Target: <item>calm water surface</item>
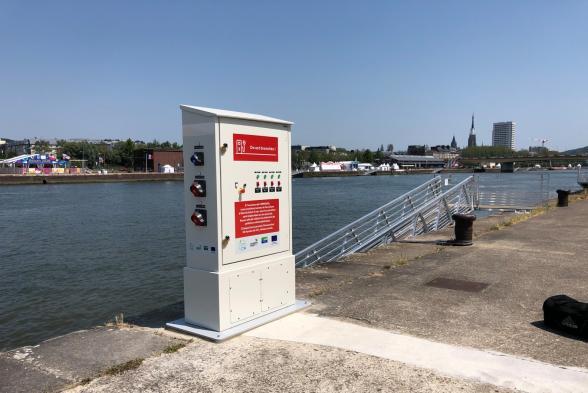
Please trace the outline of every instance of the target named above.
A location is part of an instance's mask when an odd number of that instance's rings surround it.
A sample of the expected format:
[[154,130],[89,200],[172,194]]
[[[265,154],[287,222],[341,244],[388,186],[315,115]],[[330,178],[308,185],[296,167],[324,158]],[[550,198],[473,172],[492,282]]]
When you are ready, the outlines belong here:
[[[182,269],[184,265],[183,182],[159,183],[121,183],[21,186],[0,186],[0,350],[33,344],[58,335],[104,323],[118,313],[137,315],[182,300]],[[293,180],[293,238],[295,251],[304,247],[429,179],[430,175],[297,179]],[[536,183],[537,174],[481,175],[481,182],[487,187],[498,187],[506,181],[532,188]],[[577,185],[575,172],[550,173],[550,190]],[[453,180],[458,181],[467,175],[454,175]]]

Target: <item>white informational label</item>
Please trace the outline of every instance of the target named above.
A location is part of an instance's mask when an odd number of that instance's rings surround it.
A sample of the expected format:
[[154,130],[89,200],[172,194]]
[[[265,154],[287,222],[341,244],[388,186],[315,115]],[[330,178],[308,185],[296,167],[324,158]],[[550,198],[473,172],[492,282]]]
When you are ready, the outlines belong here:
[[272,233],[237,239],[236,252],[241,253],[255,251],[262,249],[274,247],[279,245],[280,239],[280,235],[277,233]]

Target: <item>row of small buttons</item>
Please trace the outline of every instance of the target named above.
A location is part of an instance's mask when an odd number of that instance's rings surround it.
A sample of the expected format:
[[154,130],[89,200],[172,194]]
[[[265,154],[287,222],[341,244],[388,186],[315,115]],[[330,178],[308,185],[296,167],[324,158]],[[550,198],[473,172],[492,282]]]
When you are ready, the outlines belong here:
[[282,191],[282,187],[281,186],[279,187],[262,187],[264,188],[256,187],[255,189],[255,193],[266,192],[280,192]]

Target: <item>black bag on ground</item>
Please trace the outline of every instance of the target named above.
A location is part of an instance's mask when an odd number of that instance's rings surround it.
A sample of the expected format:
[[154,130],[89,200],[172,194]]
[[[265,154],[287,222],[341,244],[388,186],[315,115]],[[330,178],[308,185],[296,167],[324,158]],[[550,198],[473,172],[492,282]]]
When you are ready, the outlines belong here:
[[588,338],[588,303],[583,303],[565,295],[558,295],[547,298],[543,305],[544,317],[544,321],[547,326],[554,329],[567,332],[583,338]]

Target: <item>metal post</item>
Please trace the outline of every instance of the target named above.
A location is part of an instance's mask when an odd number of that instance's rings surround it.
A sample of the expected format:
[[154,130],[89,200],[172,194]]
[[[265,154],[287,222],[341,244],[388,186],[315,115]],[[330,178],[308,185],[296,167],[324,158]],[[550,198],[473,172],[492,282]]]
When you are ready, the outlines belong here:
[[466,202],[468,206],[469,205],[473,210],[473,201],[471,200],[469,195],[467,191],[467,185],[464,185],[462,189],[463,194]]
[[462,195],[461,190],[458,195],[458,200],[456,206],[455,213],[459,213],[460,211],[460,210]]
[[441,213],[441,205],[442,201],[440,201],[437,206],[437,209],[435,223],[433,231],[434,230],[438,230],[439,226],[439,224]]
[[[551,186],[551,177],[549,173],[548,176],[548,180],[547,189],[549,190]],[[546,204],[550,203],[549,202],[549,196],[547,196],[547,199]]]
[[450,207],[445,197],[441,197],[443,198],[441,199],[445,208],[446,214],[447,216],[447,220],[448,219],[450,223],[452,219],[451,217],[452,215]]
[[476,195],[476,208],[480,209],[479,208],[480,204],[480,193],[479,189],[480,181],[479,182],[480,176],[478,175],[476,179],[475,177]]

